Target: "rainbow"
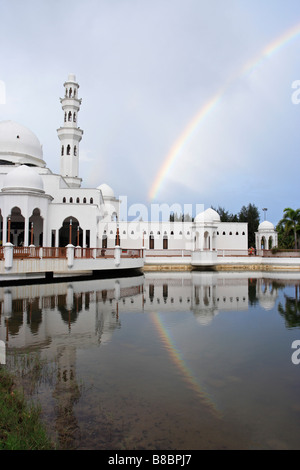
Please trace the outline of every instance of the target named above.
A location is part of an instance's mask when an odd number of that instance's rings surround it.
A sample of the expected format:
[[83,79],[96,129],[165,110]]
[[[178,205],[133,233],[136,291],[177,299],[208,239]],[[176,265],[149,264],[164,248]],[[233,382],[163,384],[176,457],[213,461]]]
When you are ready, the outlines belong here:
[[170,356],[172,361],[180,372],[186,383],[197,395],[200,399],[202,403],[206,405],[215,417],[221,418],[222,414],[217,408],[215,404],[209,396],[200,385],[196,378],[192,372],[187,366],[179,350],[175,346],[169,334],[164,326],[161,318],[158,313],[152,313],[151,317],[161,339],[164,346],[168,352]]
[[264,47],[260,53],[251,60],[246,62],[233,77],[228,80],[201,108],[188,124],[182,133],[172,146],[161,167],[158,172],[149,192],[149,199],[152,200],[156,198],[160,189],[165,179],[170,172],[176,160],[193,137],[200,125],[204,120],[218,105],[229,88],[235,81],[252,73],[256,69],[265,61],[297,37],[300,33],[300,23],[298,23],[283,34]]

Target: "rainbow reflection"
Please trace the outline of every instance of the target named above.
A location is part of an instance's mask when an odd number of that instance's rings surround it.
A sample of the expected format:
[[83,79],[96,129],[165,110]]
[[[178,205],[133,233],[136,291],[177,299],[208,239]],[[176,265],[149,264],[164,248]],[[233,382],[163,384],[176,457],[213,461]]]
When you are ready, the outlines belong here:
[[159,314],[152,312],[151,317],[161,339],[164,346],[169,354],[172,361],[180,372],[185,382],[197,395],[200,399],[202,403],[208,407],[210,411],[215,417],[220,418],[222,417],[222,415],[209,395],[202,387],[193,373],[188,367],[185,362],[180,351],[176,347],[168,332],[163,324],[162,320]]
[[185,146],[189,143],[197,129],[207,116],[215,109],[230,86],[239,79],[250,74],[266,60],[268,59],[278,51],[297,37],[300,33],[300,22],[294,26],[267,45],[258,55],[251,60],[246,62],[233,77],[228,80],[217,92],[217,93],[206,102],[188,124],[179,138],[175,141],[163,163],[149,191],[149,199],[152,200],[157,197],[158,193],[162,186],[165,179],[170,172],[177,158],[181,153]]

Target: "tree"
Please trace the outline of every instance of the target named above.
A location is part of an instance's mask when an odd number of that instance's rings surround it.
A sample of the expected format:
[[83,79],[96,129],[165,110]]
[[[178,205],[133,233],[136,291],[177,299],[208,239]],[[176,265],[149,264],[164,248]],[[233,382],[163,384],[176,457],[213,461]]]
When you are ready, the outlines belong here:
[[285,234],[287,238],[291,233],[293,234],[294,244],[294,249],[298,248],[297,247],[297,233],[300,229],[300,209],[285,208],[284,210],[284,214],[283,218],[279,221],[278,225],[278,229],[283,233],[283,239]]
[[255,246],[255,232],[257,231],[260,219],[259,214],[258,208],[253,204],[249,203],[248,207],[244,206],[242,207],[238,215],[238,221],[241,222],[247,222],[248,224],[248,247]]
[[238,216],[233,214],[231,214],[223,208],[219,206],[216,210],[213,206],[212,209],[215,210],[220,216],[221,223],[222,222],[237,222],[238,220]]

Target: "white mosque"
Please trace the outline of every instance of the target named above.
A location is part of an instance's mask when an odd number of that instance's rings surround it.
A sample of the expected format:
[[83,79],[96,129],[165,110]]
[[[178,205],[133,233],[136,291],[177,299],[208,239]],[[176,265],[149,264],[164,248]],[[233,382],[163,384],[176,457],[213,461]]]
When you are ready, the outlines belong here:
[[[80,110],[79,85],[74,74],[70,74],[64,85],[64,97],[60,99],[63,113],[63,125],[57,131],[60,144],[60,174],[54,174],[47,166],[43,158],[42,146],[35,134],[27,128],[12,121],[0,121],[0,243],[4,247],[8,242],[15,246],[56,247],[64,247],[69,244],[76,246],[109,249],[119,245],[123,249],[142,248],[150,254],[160,250],[165,254],[172,254],[179,250],[188,250],[194,253],[195,260],[204,255],[212,260],[221,250],[248,250],[248,229],[246,223],[222,223],[217,212],[209,208],[197,215],[193,222],[172,222],[148,221],[131,222],[120,220],[120,200],[115,195],[113,189],[104,183],[95,188],[84,188],[79,171],[80,142],[84,132],[78,125],[78,114]],[[271,239],[274,247],[277,242],[274,226],[268,222],[268,227],[263,226],[263,233],[258,232],[257,241],[260,247]]]

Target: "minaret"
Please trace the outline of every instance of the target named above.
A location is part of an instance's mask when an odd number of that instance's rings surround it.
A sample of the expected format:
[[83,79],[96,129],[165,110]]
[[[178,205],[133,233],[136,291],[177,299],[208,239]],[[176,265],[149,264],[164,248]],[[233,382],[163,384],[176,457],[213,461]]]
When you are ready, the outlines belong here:
[[80,187],[82,180],[78,177],[79,171],[79,143],[82,139],[83,131],[77,126],[78,114],[80,109],[81,101],[78,97],[79,84],[76,82],[76,78],[74,74],[70,74],[67,81],[64,83],[65,91],[65,97],[60,99],[60,100],[64,114],[64,125],[57,130],[58,136],[61,142],[60,153],[60,173],[64,178],[70,187]]

